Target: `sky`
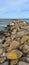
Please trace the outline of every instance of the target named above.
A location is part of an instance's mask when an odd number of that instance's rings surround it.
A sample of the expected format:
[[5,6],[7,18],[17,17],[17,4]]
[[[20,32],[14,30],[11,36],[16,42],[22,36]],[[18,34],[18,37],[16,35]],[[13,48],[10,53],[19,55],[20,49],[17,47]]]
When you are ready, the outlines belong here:
[[0,0],[0,18],[29,18],[29,0]]

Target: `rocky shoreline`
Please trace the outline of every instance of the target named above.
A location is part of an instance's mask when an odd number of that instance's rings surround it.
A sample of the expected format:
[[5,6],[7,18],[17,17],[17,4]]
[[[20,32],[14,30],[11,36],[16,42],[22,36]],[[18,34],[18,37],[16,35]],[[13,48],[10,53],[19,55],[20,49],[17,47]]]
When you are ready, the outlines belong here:
[[15,20],[11,22],[6,26],[8,27],[5,27],[5,29],[1,31],[0,32],[0,65],[7,65],[5,64],[10,65],[21,65],[26,64],[24,65],[29,65],[29,24],[27,22],[18,20],[17,21]]

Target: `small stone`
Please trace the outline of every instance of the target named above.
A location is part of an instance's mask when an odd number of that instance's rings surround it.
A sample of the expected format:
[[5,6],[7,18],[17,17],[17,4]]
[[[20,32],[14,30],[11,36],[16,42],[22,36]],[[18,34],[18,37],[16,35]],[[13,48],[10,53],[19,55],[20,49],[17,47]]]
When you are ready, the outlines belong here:
[[28,45],[24,45],[23,48],[23,53],[28,53],[29,51],[29,46]]

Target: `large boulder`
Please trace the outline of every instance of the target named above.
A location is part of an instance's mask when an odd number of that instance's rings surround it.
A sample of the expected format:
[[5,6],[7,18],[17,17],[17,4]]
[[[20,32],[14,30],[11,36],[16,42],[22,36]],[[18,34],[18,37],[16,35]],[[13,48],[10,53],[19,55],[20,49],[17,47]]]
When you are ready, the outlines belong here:
[[7,59],[12,59],[10,60],[16,59],[20,59],[20,57],[21,57],[23,53],[20,51],[16,49],[13,50],[7,53],[6,54]]

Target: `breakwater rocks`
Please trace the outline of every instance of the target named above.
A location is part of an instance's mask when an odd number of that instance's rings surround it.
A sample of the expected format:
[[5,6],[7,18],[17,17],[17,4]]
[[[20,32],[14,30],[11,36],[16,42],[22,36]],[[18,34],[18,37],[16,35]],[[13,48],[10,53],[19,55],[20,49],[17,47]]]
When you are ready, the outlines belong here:
[[7,26],[8,27],[4,27],[6,28],[2,31],[0,31],[0,65],[7,65],[5,64],[10,65],[21,65],[26,64],[24,65],[29,65],[29,24],[26,22],[18,20],[19,21],[14,21],[9,23]]

